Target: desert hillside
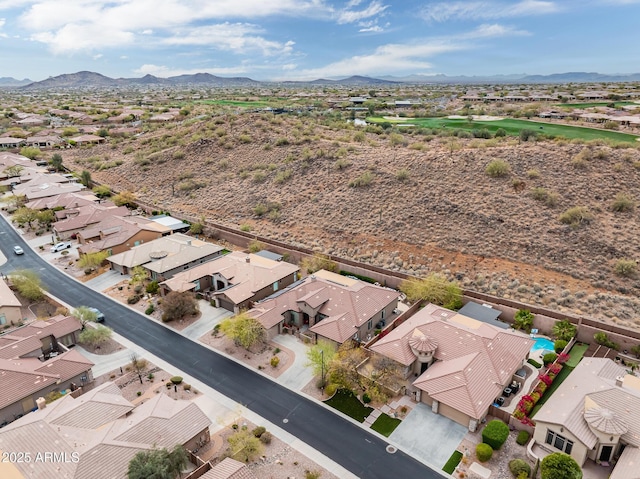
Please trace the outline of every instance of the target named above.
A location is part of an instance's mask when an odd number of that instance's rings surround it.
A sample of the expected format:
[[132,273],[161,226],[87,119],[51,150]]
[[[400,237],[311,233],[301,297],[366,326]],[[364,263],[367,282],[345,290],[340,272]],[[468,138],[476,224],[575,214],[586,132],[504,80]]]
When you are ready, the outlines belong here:
[[[185,212],[266,236],[417,275],[436,270],[460,281],[465,287],[628,325],[638,322],[640,282],[637,277],[615,273],[617,261],[639,259],[640,224],[635,203],[640,197],[640,151],[632,146],[622,148],[557,140],[526,142],[505,138],[487,140],[437,136],[430,131],[359,129],[343,121],[260,113],[205,118],[185,125],[158,128],[131,139],[113,139],[111,144],[65,152],[64,163],[73,169],[90,171],[94,179],[121,191],[128,190],[159,208]],[[495,159],[508,163],[508,170],[503,176],[490,176],[485,169]],[[560,215],[577,206],[574,224],[562,223]]]

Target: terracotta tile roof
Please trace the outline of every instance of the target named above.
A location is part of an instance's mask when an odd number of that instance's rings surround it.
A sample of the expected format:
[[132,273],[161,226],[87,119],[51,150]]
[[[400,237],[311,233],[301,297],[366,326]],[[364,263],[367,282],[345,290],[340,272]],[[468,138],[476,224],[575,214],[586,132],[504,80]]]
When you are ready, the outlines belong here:
[[136,234],[142,230],[162,233],[166,230],[161,230],[157,224],[145,218],[137,216],[129,216],[125,217],[115,216],[102,221],[93,227],[80,232],[77,237],[81,238],[83,243],[79,248],[80,253],[88,253],[105,250],[125,243]]
[[[597,437],[590,428],[584,416],[586,410],[596,407],[608,410],[629,429],[621,437],[624,441],[636,447],[640,446],[640,416],[636,413],[640,408],[640,387],[638,378],[626,374],[626,370],[609,359],[601,358],[584,358],[558,388],[551,399],[535,415],[536,422],[555,424],[566,428],[590,449],[597,445]],[[616,385],[616,378],[621,378],[623,382],[622,386]]]
[[100,222],[115,216],[129,216],[130,212],[126,206],[117,207],[114,205],[90,203],[74,209],[78,214],[56,222],[51,225],[58,232],[64,232],[82,229]]
[[257,477],[248,469],[246,465],[238,461],[228,457],[215,466],[201,477],[201,479],[257,479]]
[[20,307],[21,303],[11,289],[4,280],[0,280],[0,307],[7,306],[16,306]]
[[66,381],[78,375],[91,369],[94,364],[77,351],[72,349],[56,357],[44,362],[38,361],[41,366],[34,369],[34,372],[38,372],[42,374],[53,375],[58,376],[62,382]]
[[[123,399],[118,388],[111,383],[106,383],[76,399],[67,396],[50,404],[44,409],[31,413],[0,430],[0,450],[19,450],[30,453],[33,458],[39,452],[66,453],[69,458],[75,452],[79,457],[79,462],[61,462],[61,468],[52,475],[51,463],[16,464],[16,469],[22,476],[46,479],[67,477],[77,479],[103,479],[126,478],[129,461],[139,452],[158,447],[172,448],[176,444],[184,444],[209,426],[210,422],[197,405],[186,401],[176,401],[161,394],[134,409],[130,416],[122,417],[116,414],[134,407]],[[109,417],[97,418],[91,416],[104,413],[104,405],[109,405],[114,409],[107,413]],[[123,441],[125,433],[135,441]],[[5,477],[4,472],[0,463],[0,477]],[[231,476],[235,479],[245,479],[241,476]]]
[[82,326],[79,320],[72,316],[68,316],[58,315],[47,320],[41,321],[34,321],[23,327],[10,332],[12,336],[18,336],[22,337],[35,336],[39,338],[51,335],[57,339],[76,331],[80,331]]
[[37,199],[30,202],[24,205],[32,209],[52,209],[58,207],[69,208],[82,206],[88,204],[96,203],[98,199],[91,191],[87,190],[71,193],[65,193],[49,197]]
[[0,339],[0,358],[5,359],[16,359],[42,349],[42,344],[39,338],[34,336],[24,337],[9,335],[3,335]]
[[306,304],[326,317],[309,329],[313,332],[341,343],[353,336],[357,329],[391,303],[397,302],[399,295],[397,291],[344,277],[333,273],[319,272],[313,276],[309,276],[302,282],[274,296],[256,304],[250,312],[267,330],[283,320],[283,314],[288,311],[301,311],[300,306]]
[[279,261],[275,261],[252,254],[248,255],[237,250],[224,256],[198,266],[188,271],[177,274],[172,278],[162,283],[174,291],[185,291],[193,287],[192,281],[204,277],[219,274],[229,282],[231,286],[215,294],[224,295],[235,304],[239,304],[252,298],[256,292],[299,271],[299,267],[290,263]]
[[519,368],[529,352],[533,342],[527,337],[486,324],[430,304],[418,312],[383,338],[371,346],[371,350],[407,366],[413,363],[418,357],[412,352],[409,342],[417,331],[438,345],[433,356],[437,360],[413,383],[420,389],[426,392],[432,397],[476,419],[481,418],[487,408],[500,393],[503,386],[510,381],[513,373]]

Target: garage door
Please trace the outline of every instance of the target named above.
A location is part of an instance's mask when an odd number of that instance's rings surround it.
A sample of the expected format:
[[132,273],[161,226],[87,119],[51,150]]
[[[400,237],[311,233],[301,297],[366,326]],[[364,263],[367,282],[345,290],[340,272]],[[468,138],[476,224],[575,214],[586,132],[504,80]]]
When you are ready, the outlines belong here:
[[220,298],[220,307],[221,307],[226,310],[233,312],[234,312],[234,307],[235,307],[234,303],[230,301],[223,298]]

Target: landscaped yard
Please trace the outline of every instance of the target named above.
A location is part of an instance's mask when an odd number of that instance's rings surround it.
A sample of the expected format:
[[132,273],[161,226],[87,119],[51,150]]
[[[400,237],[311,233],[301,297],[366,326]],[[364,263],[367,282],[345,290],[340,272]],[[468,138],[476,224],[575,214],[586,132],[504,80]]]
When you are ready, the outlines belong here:
[[371,430],[372,429],[388,438],[393,431],[397,428],[401,421],[400,419],[390,417],[388,414],[382,413],[371,426]]
[[569,360],[564,365],[571,368],[575,368],[583,357],[586,351],[588,350],[589,346],[588,344],[580,343],[576,343],[570,351],[569,356]]
[[463,456],[462,452],[455,450],[452,455],[446,463],[443,468],[443,471],[449,474],[453,473],[456,467],[460,462]]
[[622,106],[633,105],[638,105],[637,103],[626,101],[618,101],[614,102],[601,102],[579,103],[564,103],[553,105],[559,107],[573,109],[582,109],[600,107],[605,107],[613,103],[615,108],[618,108]]
[[351,390],[344,389],[339,389],[332,398],[329,399],[324,403],[340,411],[354,419],[360,422],[364,422],[365,418],[369,416],[373,410],[371,407],[364,406]]
[[522,130],[528,129],[545,136],[554,137],[564,137],[570,139],[578,139],[589,140],[604,139],[616,142],[636,142],[638,136],[614,131],[534,121],[507,118],[502,120],[486,121],[480,121],[464,119],[452,119],[444,117],[426,118],[405,118],[391,119],[380,117],[367,117],[367,121],[373,123],[379,123],[404,124],[436,129],[446,128],[450,129],[479,130],[485,129],[494,134],[498,129],[502,129],[510,136],[518,136]]

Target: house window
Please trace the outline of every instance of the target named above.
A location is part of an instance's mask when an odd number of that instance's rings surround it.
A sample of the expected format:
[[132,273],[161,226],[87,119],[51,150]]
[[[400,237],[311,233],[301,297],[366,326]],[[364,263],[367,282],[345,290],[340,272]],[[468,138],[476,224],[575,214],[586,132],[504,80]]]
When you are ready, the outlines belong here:
[[135,241],[134,244],[134,246],[136,246],[140,245],[141,242],[139,241]]
[[279,288],[279,282],[277,281],[273,283],[273,291],[277,291]]
[[568,454],[570,454],[573,446],[573,442],[551,430],[548,429],[545,442],[550,445],[559,450]]
[[385,317],[385,309],[382,309],[381,312],[381,319],[384,319]]
[[198,279],[193,282],[195,285],[194,291],[200,291],[201,287],[200,284],[200,280]]
[[370,319],[367,324],[367,329],[370,330],[371,330],[373,325],[373,321],[374,320]]
[[6,316],[3,312],[1,315],[0,313],[0,325],[5,325],[6,323]]

